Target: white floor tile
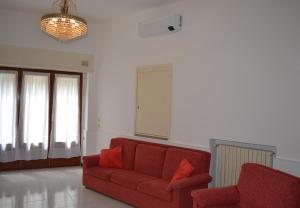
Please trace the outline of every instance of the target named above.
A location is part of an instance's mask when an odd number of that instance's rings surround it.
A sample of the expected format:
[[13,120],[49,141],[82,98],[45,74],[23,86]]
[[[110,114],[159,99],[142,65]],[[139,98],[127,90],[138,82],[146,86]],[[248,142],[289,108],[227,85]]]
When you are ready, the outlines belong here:
[[128,205],[101,194],[85,188],[81,185],[82,177],[82,169],[79,167],[73,167],[69,168],[44,169],[36,170],[29,170],[6,172],[0,172],[0,208],[132,208]]

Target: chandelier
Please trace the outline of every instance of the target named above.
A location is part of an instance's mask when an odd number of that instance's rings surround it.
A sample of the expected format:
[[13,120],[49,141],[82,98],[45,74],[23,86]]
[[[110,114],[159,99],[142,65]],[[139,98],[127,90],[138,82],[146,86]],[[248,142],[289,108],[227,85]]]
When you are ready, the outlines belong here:
[[76,5],[75,0],[54,0],[53,7],[60,10],[60,13],[52,13],[42,16],[41,21],[41,30],[46,33],[52,37],[56,39],[64,42],[76,39],[86,35],[87,33],[87,22],[82,18],[69,13],[74,13],[76,10]]

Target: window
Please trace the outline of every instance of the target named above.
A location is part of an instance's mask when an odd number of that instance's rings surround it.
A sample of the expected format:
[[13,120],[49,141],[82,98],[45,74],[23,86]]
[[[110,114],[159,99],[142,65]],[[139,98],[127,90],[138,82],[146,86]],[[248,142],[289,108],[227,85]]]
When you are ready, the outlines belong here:
[[[16,115],[17,93],[17,73],[13,72],[8,72],[0,71],[0,154],[7,149],[15,148],[16,132]],[[0,162],[4,162],[11,158],[4,157],[0,157]]]
[[52,144],[50,151],[50,158],[68,158],[80,155],[80,127],[80,101],[79,97],[80,93],[80,80],[79,76],[61,75],[55,75],[54,88],[53,121]]
[[[81,120],[82,90],[82,73],[65,72],[46,70],[39,70],[8,68],[0,67],[0,169],[4,169],[3,164],[14,161],[15,169],[30,167],[51,167],[80,164],[81,148]],[[13,167],[11,163],[4,167]],[[34,163],[29,162],[34,160]]]
[[22,120],[22,126],[21,124],[22,132],[22,140],[27,146],[28,151],[31,145],[38,146],[43,146],[43,150],[48,148],[48,130],[49,96],[49,74],[41,74],[25,73],[23,77],[22,94],[21,114]]
[[70,77],[58,75],[55,79],[55,95],[54,110],[55,108],[54,115],[54,138],[55,142],[63,142],[67,144],[67,147],[71,147],[72,142],[79,143],[79,77]]

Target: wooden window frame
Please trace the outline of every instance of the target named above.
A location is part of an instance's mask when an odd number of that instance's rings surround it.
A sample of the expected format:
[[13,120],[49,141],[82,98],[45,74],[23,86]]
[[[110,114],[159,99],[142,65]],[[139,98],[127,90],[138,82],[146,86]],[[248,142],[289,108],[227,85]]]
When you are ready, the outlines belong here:
[[[48,144],[50,144],[51,137],[52,124],[52,120],[53,100],[54,88],[55,74],[74,75],[79,75],[80,79],[80,91],[79,89],[80,97],[79,107],[80,115],[80,145],[82,149],[82,122],[83,114],[82,116],[83,110],[82,111],[83,103],[83,73],[79,72],[61,71],[53,70],[35,69],[27,68],[5,67],[0,66],[0,71],[15,71],[17,74],[17,119],[17,129],[19,129],[20,110],[21,100],[21,95],[23,76],[24,72],[29,72],[46,73],[50,74],[49,79],[49,96],[48,129]],[[50,158],[38,160],[33,160],[29,161],[21,160],[12,162],[4,163],[0,163],[0,171],[15,170],[31,169],[44,168],[50,168],[70,166],[79,166],[81,163],[81,157],[75,157],[71,158],[60,158],[56,159]],[[49,149],[50,145],[49,145],[48,150],[49,154]]]

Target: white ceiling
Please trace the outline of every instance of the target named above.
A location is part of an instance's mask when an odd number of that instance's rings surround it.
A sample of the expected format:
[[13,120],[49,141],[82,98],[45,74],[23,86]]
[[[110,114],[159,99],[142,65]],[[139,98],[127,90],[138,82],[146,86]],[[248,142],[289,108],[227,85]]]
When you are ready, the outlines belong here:
[[[136,11],[150,8],[155,7],[166,4],[176,2],[182,0],[77,0],[77,15],[92,21],[101,21],[107,19],[112,18]],[[0,0],[0,8],[20,11],[40,13],[41,14],[48,13],[52,11],[52,6],[53,0]]]

